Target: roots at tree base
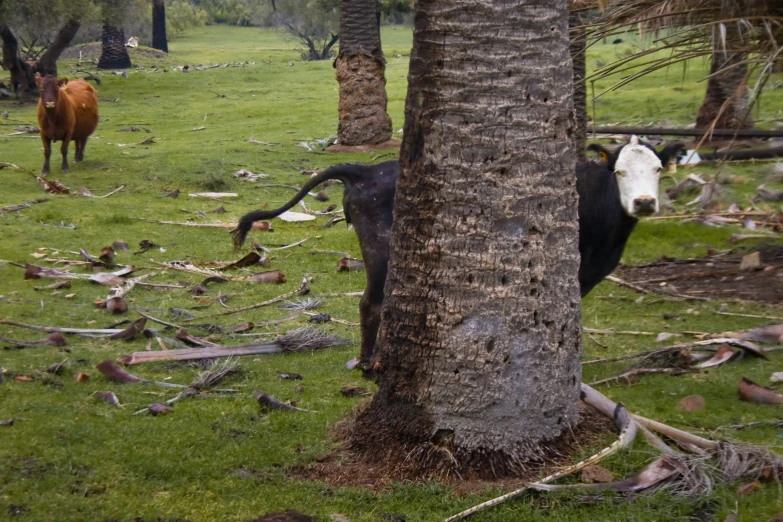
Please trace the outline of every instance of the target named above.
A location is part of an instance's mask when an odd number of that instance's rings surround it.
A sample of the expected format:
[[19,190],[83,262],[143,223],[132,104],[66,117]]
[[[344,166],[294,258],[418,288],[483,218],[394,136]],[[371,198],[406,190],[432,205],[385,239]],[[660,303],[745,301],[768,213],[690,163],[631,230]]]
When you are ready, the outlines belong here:
[[381,407],[375,407],[373,403],[359,413],[347,441],[350,452],[360,460],[381,465],[396,477],[421,478],[425,477],[488,480],[503,478],[534,478],[544,466],[565,464],[587,438],[593,442],[614,431],[612,421],[587,408],[580,408],[580,420],[577,426],[566,427],[559,438],[542,441],[537,445],[521,444],[509,451],[495,448],[462,448],[455,446],[453,433],[449,430],[436,430],[422,407],[407,403],[396,402],[391,405],[387,402]]

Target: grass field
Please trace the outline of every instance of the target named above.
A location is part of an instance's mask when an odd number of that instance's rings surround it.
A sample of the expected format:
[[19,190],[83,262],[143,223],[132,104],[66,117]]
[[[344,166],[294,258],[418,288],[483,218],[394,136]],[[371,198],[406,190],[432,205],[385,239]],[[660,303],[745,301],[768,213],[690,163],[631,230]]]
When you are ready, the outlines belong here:
[[[0,427],[0,520],[71,521],[239,521],[290,508],[326,519],[339,512],[352,521],[379,521],[386,514],[404,514],[409,521],[438,521],[500,492],[458,493],[433,481],[390,483],[381,489],[343,488],[297,478],[289,471],[333,450],[336,444],[327,431],[360,401],[340,395],[342,386],[371,386],[343,365],[358,353],[358,328],[331,323],[321,328],[351,339],[351,346],[316,352],[239,358],[243,372],[222,384],[241,391],[233,396],[183,399],[167,417],[131,416],[135,410],[173,397],[177,391],[137,384],[115,385],[95,369],[96,363],[145,348],[150,340],[138,337],[126,342],[68,336],[67,352],[48,346],[0,351],[0,366],[7,372],[0,387],[0,422],[14,418],[13,427]],[[294,43],[275,31],[210,25],[170,42],[170,54],[162,59],[141,48],[131,52],[136,67],[125,77],[103,71],[99,88],[101,122],[86,149],[86,160],[61,175],[59,146],[53,150],[51,180],[57,180],[76,192],[0,216],[0,318],[44,326],[106,328],[122,318],[96,308],[94,302],[107,297],[108,288],[76,279],[68,290],[35,290],[54,280],[23,280],[22,262],[53,266],[34,254],[77,260],[80,247],[94,256],[117,239],[129,243],[132,252],[119,252],[115,262],[139,266],[153,283],[199,283],[204,277],[163,268],[157,263],[179,261],[201,263],[236,260],[227,230],[152,223],[147,219],[200,223],[233,222],[250,209],[276,207],[294,195],[290,189],[259,184],[301,185],[310,171],[343,162],[375,162],[393,158],[394,153],[312,154],[296,144],[336,135],[338,91],[331,62],[300,62]],[[271,267],[285,271],[287,282],[279,286],[233,282],[209,285],[205,294],[194,298],[187,289],[135,288],[126,298],[132,309],[185,326],[212,323],[224,326],[286,318],[290,313],[272,306],[223,317],[219,296],[228,296],[228,307],[248,306],[294,290],[307,275],[314,295],[363,290],[365,276],[362,272],[336,273],[337,251],[360,257],[356,236],[341,225],[321,230],[326,216],[309,223],[273,222],[274,232],[256,232],[252,238],[269,248],[309,239],[303,246],[274,252]],[[716,369],[677,377],[648,375],[635,385],[618,384],[600,389],[635,412],[708,436],[719,426],[780,418],[780,408],[737,401],[736,385],[743,376],[764,384],[781,366],[781,356],[773,353],[771,362],[750,358]],[[665,494],[586,504],[572,496],[531,494],[476,516],[475,521],[687,521],[704,508],[718,521],[737,508],[742,522],[764,521],[783,510],[783,496],[776,485],[764,485],[750,495],[737,495],[735,485],[722,485],[704,502],[687,502]],[[582,301],[585,327],[662,332],[738,330],[764,324],[764,320],[715,315],[719,301],[637,304],[635,293],[604,282]],[[684,125],[693,121],[702,97],[707,64],[698,61],[683,69],[661,71],[597,101],[596,123]],[[728,238],[739,229],[668,221],[641,222],[628,245],[624,262],[632,265],[666,256],[687,257],[730,248]],[[402,127],[407,68],[412,36],[409,28],[383,28],[390,112],[395,130]],[[745,204],[772,171],[769,163],[722,166],[722,202]],[[37,135],[0,137],[0,159],[38,173],[44,159]],[[31,173],[3,168],[0,207],[47,196]],[[653,347],[651,338],[614,335],[600,339],[605,348],[585,339],[585,359],[614,356]],[[152,364],[131,367],[131,372],[149,379],[188,384],[200,370],[192,365]],[[760,128],[780,127],[783,117],[783,88],[772,81],[755,118]],[[0,134],[8,134],[21,125],[36,125],[35,105],[1,101]],[[651,459],[649,448],[641,445],[601,463],[618,477],[628,476]],[[262,414],[250,393],[258,389],[314,412]],[[767,427],[726,433],[733,439],[783,449],[778,428]],[[348,321],[358,321],[358,298],[327,297],[320,311]],[[618,45],[596,45],[588,52],[588,68],[610,60],[638,44],[631,35]],[[707,408],[688,415],[675,407],[680,398],[697,392],[706,398]],[[731,312],[782,316],[780,307],[730,303]],[[585,367],[585,382],[619,373],[623,364]],[[0,324],[0,337],[33,340],[45,335]],[[254,331],[272,335],[309,324],[302,317]],[[341,187],[328,188],[330,202],[306,198],[307,208],[320,210],[341,199]],[[187,196],[204,191],[237,192],[240,197],[219,202]],[[102,390],[114,390],[123,406],[113,408],[91,395]],[[239,168],[270,175],[257,184],[233,178]],[[43,369],[67,359],[65,374],[41,379]],[[83,186],[99,197],[123,185],[124,189],[105,199],[77,195]],[[279,380],[277,371],[302,373],[304,381]],[[142,239],[159,245],[142,254],[133,254]],[[189,321],[172,315],[171,308],[186,309],[196,317]],[[63,75],[77,59],[68,57],[58,64]],[[690,171],[712,176],[716,168],[698,166]],[[225,68],[198,70],[193,66],[229,63]],[[238,344],[249,340],[224,336],[219,342]],[[89,382],[74,382],[76,372],[87,372]],[[18,382],[13,375],[35,376],[33,382]],[[665,321],[664,313],[681,315],[682,321]],[[599,449],[585,446],[575,460]],[[782,190],[780,180],[766,183],[769,189]],[[608,295],[632,298],[626,301],[599,299]],[[606,90],[610,82],[600,81],[595,92]],[[226,214],[207,214],[222,204]],[[189,64],[190,74],[171,69]],[[177,199],[161,197],[179,188]],[[152,136],[155,144],[139,144]]]

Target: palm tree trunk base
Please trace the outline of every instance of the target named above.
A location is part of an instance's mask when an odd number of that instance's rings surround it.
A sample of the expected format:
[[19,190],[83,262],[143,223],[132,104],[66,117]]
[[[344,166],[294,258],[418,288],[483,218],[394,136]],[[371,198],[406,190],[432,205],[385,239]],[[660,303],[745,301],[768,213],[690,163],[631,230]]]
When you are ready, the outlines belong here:
[[[582,445],[614,431],[612,421],[580,402],[577,424],[556,438],[536,445],[521,445],[511,452],[506,449],[479,447],[472,448],[455,446],[450,430],[435,430],[422,407],[414,404],[382,401],[383,391],[378,392],[369,406],[359,412],[347,435],[348,460],[356,466],[354,480],[363,481],[363,467],[369,467],[376,475],[410,480],[429,478],[459,480],[460,484],[473,480],[494,480],[504,478],[520,478],[531,479],[541,473],[542,468],[556,462],[569,462]],[[346,423],[351,424],[352,419],[348,418]]]
[[338,139],[340,144],[349,146],[378,144],[390,140],[392,132],[391,118],[386,114],[387,100],[385,84],[384,64],[375,58],[364,54],[356,54],[352,56],[340,56],[336,61],[337,79],[340,85]]

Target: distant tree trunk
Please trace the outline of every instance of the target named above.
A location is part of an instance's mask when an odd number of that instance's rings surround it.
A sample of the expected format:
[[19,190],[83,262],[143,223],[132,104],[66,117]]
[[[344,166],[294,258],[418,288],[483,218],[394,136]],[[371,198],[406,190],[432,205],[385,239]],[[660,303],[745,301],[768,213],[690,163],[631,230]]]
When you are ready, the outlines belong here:
[[153,0],[152,17],[152,21],[153,25],[152,30],[152,47],[165,52],[168,53],[166,29],[165,0]]
[[585,31],[580,11],[572,10],[569,15],[570,53],[573,65],[573,101],[575,116],[575,127],[573,138],[578,161],[587,161],[586,149],[587,127],[586,94],[586,86],[585,79],[586,73],[585,54],[586,50]]
[[108,24],[104,24],[102,30],[102,48],[101,53],[97,67],[100,69],[126,69],[132,66],[131,61],[125,46],[125,40],[123,28]]
[[4,25],[0,25],[0,39],[2,39],[2,51],[3,49],[2,62],[3,68],[10,72],[10,90],[20,96],[37,92],[37,87],[35,83],[34,71],[30,66],[19,57],[19,48],[17,39],[9,27]]
[[57,68],[56,64],[57,60],[64,50],[68,47],[80,28],[80,22],[76,20],[69,20],[58,33],[53,41],[49,46],[46,51],[41,57],[38,63],[38,71],[43,75],[49,74],[57,76]]
[[387,97],[385,87],[385,60],[381,49],[380,34],[376,16],[376,0],[341,0],[340,11],[340,51],[335,63],[340,90],[338,111],[339,115],[338,138],[340,144],[349,146],[381,143],[390,139],[392,131],[391,120],[387,113]]
[[[747,72],[746,65],[735,65],[746,59],[745,53],[727,51],[726,55],[722,50],[713,49],[712,60],[710,74],[715,76],[709,77],[705,98],[698,112],[696,124],[697,128],[705,128],[710,126],[717,117],[715,128],[729,129],[752,128],[753,123],[748,102],[747,89],[745,84]],[[720,112],[725,102],[727,104],[722,113]]]
[[470,468],[488,475],[516,473],[541,457],[541,451],[577,422],[581,374],[581,342],[577,200],[573,143],[572,70],[569,53],[567,0],[508,0],[504,2],[477,2],[473,0],[421,0],[416,3],[414,41],[410,62],[400,177],[397,184],[389,266],[375,366],[379,380],[379,392],[358,419],[352,441],[357,450],[376,456],[395,446],[423,468]]
[[743,41],[735,22],[727,22],[734,18],[740,18],[747,15],[750,3],[736,2],[722,0],[720,18],[727,21],[724,25],[726,33],[725,38],[718,39],[713,43],[710,76],[704,101],[698,112],[696,124],[697,128],[706,128],[715,122],[715,128],[731,129],[752,128],[754,123],[751,117],[746,85],[747,68],[745,64],[740,65],[746,58],[746,54],[732,49],[732,42]]

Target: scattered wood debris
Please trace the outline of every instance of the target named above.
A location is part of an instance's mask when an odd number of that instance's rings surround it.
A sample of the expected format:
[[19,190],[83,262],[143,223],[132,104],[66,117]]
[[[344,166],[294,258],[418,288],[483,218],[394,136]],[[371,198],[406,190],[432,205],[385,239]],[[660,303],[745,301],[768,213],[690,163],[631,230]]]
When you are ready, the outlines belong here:
[[740,400],[758,404],[778,405],[783,404],[783,396],[771,389],[757,384],[749,379],[743,377],[738,386],[738,392]]
[[191,360],[221,357],[292,352],[308,350],[318,350],[347,344],[348,340],[340,337],[326,334],[313,328],[298,328],[268,343],[231,346],[221,346],[198,348],[189,348],[161,351],[151,351],[137,352],[122,356],[118,359],[122,364],[132,365],[162,360]]
[[36,204],[45,203],[51,200],[47,198],[38,198],[30,201],[18,204],[3,206],[5,207],[0,208],[0,215],[2,215],[11,212],[17,212]]
[[258,402],[261,407],[262,411],[267,412],[274,410],[292,411],[301,412],[311,412],[311,410],[302,409],[285,402],[283,402],[268,394],[262,391],[254,391],[253,394],[254,399]]

